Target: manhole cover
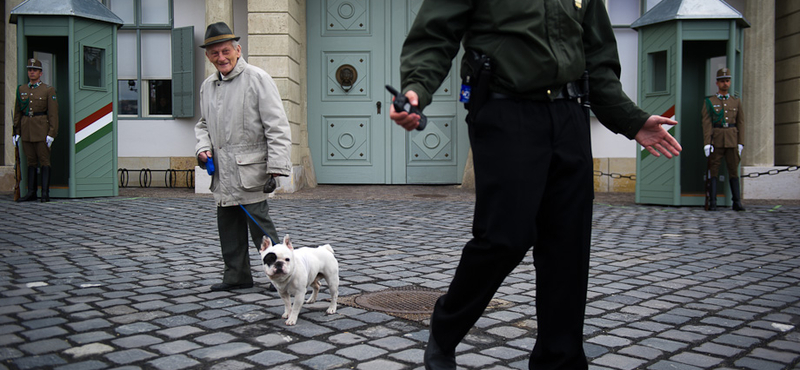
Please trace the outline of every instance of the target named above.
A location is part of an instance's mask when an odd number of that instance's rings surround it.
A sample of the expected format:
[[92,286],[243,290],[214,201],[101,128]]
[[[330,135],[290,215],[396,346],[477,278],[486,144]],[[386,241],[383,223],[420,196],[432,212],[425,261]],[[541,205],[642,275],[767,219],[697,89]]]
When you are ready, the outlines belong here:
[[358,305],[368,309],[389,313],[408,314],[431,314],[436,301],[444,292],[429,290],[422,290],[418,289],[392,289],[368,293],[356,297],[354,301]]
[[[414,321],[424,321],[430,318],[437,299],[446,292],[442,291],[412,286],[390,288],[385,290],[350,296],[339,297],[339,303],[343,305],[380,312],[393,316]],[[486,310],[503,308],[513,306],[510,302],[493,298]]]

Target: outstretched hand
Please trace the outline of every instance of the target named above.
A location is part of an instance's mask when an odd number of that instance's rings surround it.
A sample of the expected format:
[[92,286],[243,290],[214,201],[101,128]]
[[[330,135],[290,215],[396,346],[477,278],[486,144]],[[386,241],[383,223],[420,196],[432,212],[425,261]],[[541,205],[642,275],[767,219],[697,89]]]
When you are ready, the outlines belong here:
[[678,125],[676,121],[660,116],[654,115],[648,118],[644,125],[635,136],[635,140],[652,154],[658,158],[662,153],[668,158],[672,158],[674,156],[678,156],[682,148],[676,139],[671,135],[667,131],[662,125]]

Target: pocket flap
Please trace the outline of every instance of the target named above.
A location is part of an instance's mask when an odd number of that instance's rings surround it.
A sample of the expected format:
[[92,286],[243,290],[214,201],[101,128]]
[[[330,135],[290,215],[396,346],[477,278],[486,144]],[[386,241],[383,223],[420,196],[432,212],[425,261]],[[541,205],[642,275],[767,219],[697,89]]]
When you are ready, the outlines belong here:
[[266,157],[266,153],[247,153],[243,154],[236,154],[235,158],[238,165],[245,165],[262,163],[266,163],[267,161]]

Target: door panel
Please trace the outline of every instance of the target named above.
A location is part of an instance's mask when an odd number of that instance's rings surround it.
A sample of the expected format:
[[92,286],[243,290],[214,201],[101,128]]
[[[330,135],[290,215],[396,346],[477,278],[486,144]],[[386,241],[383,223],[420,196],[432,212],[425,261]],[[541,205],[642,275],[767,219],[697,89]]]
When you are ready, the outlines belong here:
[[[433,103],[424,110],[429,119],[427,130],[407,132],[390,121],[389,114],[391,95],[383,89],[386,82],[400,88],[399,58],[403,43],[422,0],[395,0],[391,1],[363,0],[309,0],[307,10],[309,57],[309,143],[318,183],[460,183],[468,151],[468,141],[463,120],[465,113],[458,101],[459,81],[456,66],[434,95]],[[342,84],[343,74],[352,78],[352,83]]]
[[379,26],[384,13],[384,2],[364,0],[322,0],[308,3],[309,47],[309,141],[317,178],[320,183],[384,183],[386,170],[384,145],[385,125],[377,112],[376,104],[383,96],[381,83],[383,72],[379,67],[385,65],[384,28]]

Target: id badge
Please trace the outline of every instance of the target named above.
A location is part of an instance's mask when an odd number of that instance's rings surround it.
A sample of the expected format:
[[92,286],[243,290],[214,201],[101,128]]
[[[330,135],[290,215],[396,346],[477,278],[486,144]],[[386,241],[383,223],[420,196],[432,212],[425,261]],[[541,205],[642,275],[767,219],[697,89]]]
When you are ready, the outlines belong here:
[[469,85],[462,84],[461,87],[459,102],[464,103],[468,103],[470,99],[471,90],[471,86]]

